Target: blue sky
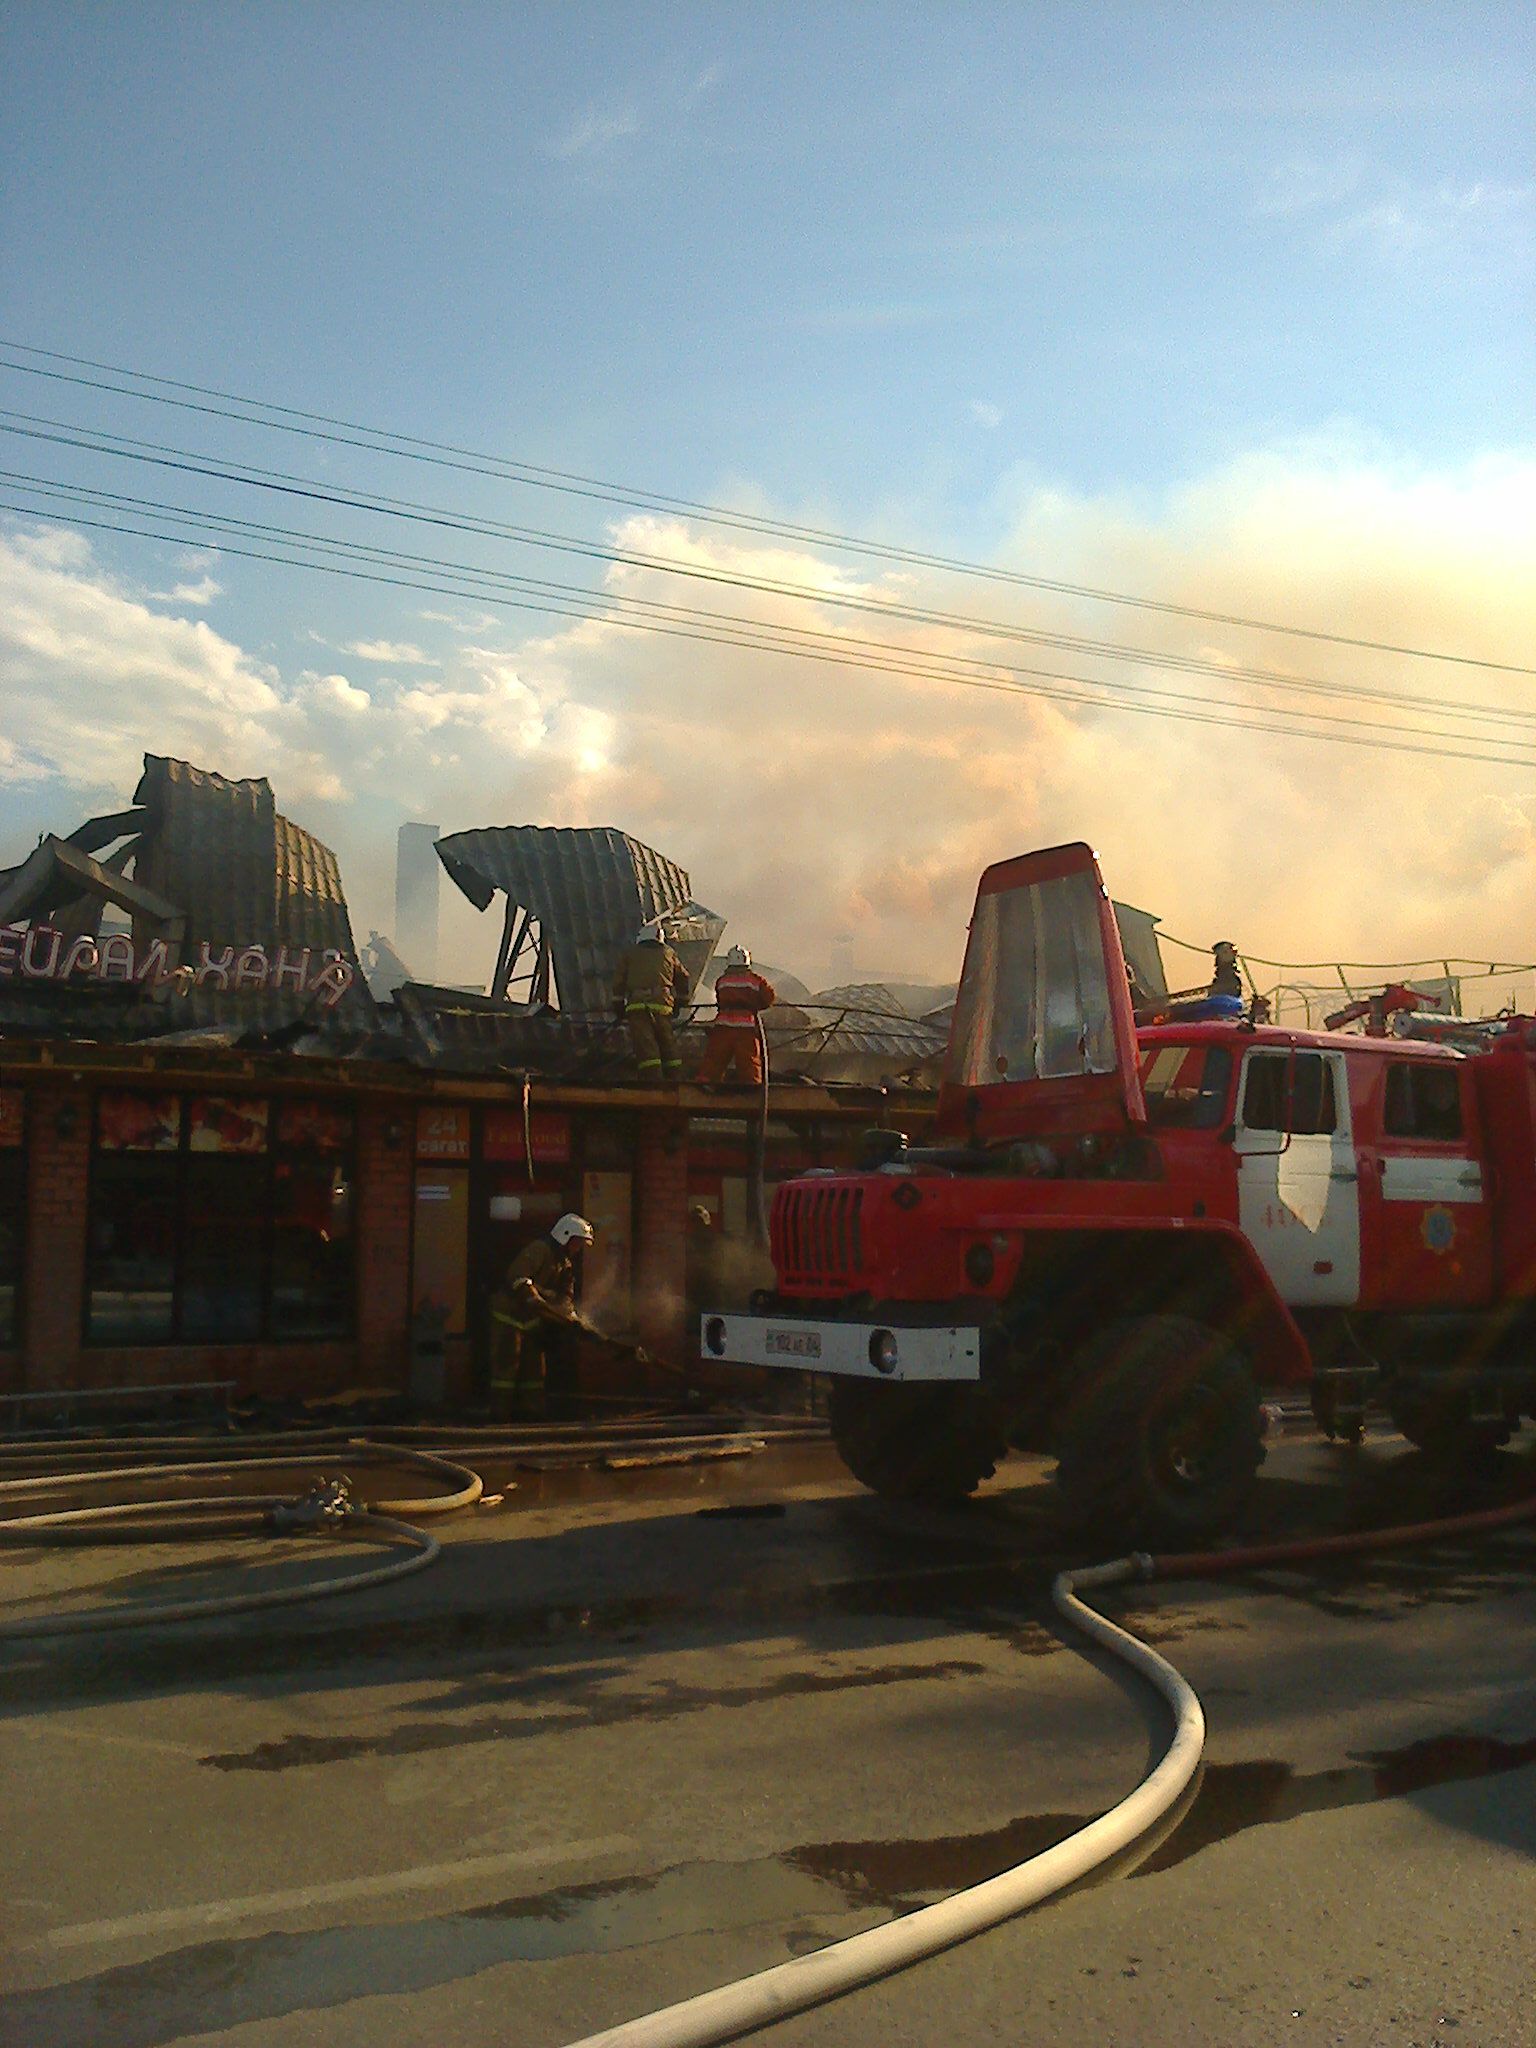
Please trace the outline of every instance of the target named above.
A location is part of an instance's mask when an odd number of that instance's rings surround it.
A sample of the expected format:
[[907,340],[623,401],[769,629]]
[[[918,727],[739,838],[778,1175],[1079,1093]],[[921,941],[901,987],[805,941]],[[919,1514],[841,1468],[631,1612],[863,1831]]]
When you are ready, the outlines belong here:
[[[1170,505],[1260,460],[1391,477],[1401,493],[1531,454],[1536,384],[1532,318],[1536,17],[1527,6],[413,6],[74,6],[0,4],[0,330],[12,338],[559,466],[972,555],[1151,575],[1198,590],[1198,564],[1162,559]],[[312,668],[380,696],[379,664],[345,652],[356,645],[415,646],[439,675],[457,657],[410,600],[224,558],[213,573],[166,550],[103,536],[66,570],[204,626],[250,657],[287,702]],[[552,516],[549,503],[462,478],[429,478],[0,373],[0,403],[399,490],[510,519]],[[60,768],[34,745],[7,792],[0,858],[53,807]],[[388,779],[339,802],[314,785],[323,829],[382,846],[393,796]],[[102,459],[53,454],[52,474],[148,490]],[[686,832],[698,800],[637,808]],[[562,505],[565,528],[600,533],[603,513]],[[567,704],[584,686],[567,647],[556,664]],[[1144,544],[1117,552],[1121,521],[1144,522]],[[217,582],[203,604],[165,595]],[[625,720],[611,686],[600,715]]]
[[973,526],[1012,464],[1077,485],[1156,485],[1268,434],[1304,432],[1337,416],[1430,458],[1503,443],[1533,423],[1530,189],[1536,30],[1528,7],[771,7],[53,6],[9,7],[4,98],[7,327],[25,337],[483,444],[700,491],[746,476],[775,496]]

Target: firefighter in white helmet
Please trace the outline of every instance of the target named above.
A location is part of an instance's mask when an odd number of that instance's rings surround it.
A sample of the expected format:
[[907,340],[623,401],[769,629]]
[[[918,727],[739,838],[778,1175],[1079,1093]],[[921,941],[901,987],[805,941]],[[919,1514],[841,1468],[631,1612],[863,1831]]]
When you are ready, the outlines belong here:
[[497,1420],[542,1416],[547,1410],[551,1377],[572,1378],[570,1345],[582,1322],[575,1304],[577,1257],[596,1242],[592,1225],[582,1216],[567,1212],[545,1234],[532,1240],[509,1262],[502,1281],[491,1297],[491,1405]]
[[773,986],[752,968],[750,954],[744,946],[732,946],[715,986],[716,1018],[711,1025],[698,1077],[702,1084],[722,1083],[733,1076],[738,1083],[761,1089],[764,1079],[763,1046],[760,1017],[776,1000]]
[[688,1000],[689,975],[656,924],[643,927],[619,963],[611,989],[615,1014],[627,1020],[639,1078],[644,1083],[676,1085],[681,1077],[681,1065],[672,1021]]

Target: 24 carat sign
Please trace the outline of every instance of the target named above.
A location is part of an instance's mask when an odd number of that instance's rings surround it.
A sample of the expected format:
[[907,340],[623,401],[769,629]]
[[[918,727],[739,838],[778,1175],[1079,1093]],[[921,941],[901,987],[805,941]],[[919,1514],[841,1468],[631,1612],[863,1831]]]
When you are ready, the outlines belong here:
[[468,1162],[471,1151],[470,1111],[466,1108],[423,1108],[418,1112],[416,1151],[417,1159],[440,1162],[459,1161]]

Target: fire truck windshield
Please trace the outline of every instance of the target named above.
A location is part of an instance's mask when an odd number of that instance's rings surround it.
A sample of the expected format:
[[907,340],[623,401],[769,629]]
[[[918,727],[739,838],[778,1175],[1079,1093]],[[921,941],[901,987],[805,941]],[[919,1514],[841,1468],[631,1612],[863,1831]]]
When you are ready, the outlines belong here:
[[1232,1052],[1220,1045],[1164,1045],[1144,1050],[1139,1068],[1149,1124],[1159,1128],[1213,1129],[1225,1122],[1233,1069]]
[[1099,914],[1099,885],[1093,872],[1077,872],[1037,884],[979,896],[955,1012],[947,1072],[948,1082],[967,1088],[1116,1071],[1116,1051]]

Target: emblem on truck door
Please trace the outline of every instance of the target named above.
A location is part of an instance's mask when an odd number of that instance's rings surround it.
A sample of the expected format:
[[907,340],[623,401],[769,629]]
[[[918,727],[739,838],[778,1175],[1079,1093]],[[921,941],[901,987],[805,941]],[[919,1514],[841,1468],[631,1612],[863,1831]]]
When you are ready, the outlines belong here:
[[819,1359],[823,1353],[820,1334],[812,1331],[778,1330],[770,1328],[765,1333],[766,1352],[775,1355]]
[[1456,1222],[1451,1210],[1438,1204],[1426,1210],[1421,1225],[1421,1237],[1427,1249],[1435,1253],[1444,1253],[1452,1249],[1456,1236]]

